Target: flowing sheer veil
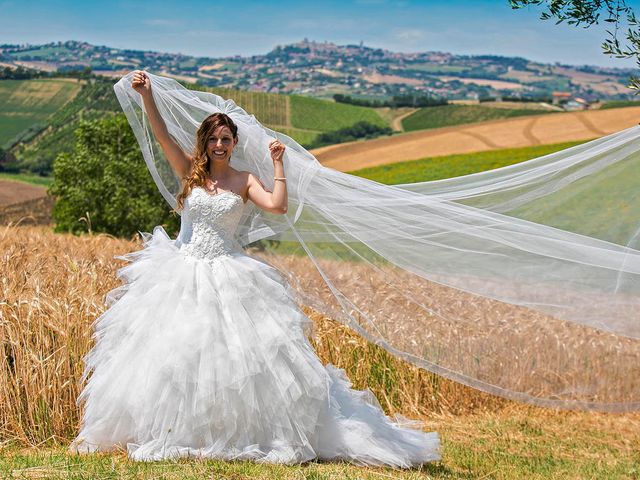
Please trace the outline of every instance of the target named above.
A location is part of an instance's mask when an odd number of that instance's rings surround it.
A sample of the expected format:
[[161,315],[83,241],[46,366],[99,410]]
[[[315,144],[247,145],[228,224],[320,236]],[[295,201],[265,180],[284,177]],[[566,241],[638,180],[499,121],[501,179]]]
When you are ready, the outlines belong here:
[[[245,245],[263,239],[276,240],[261,254],[284,273],[300,296],[300,302],[345,324],[388,351],[432,372],[490,393],[542,406],[607,411],[640,410],[640,127],[635,127],[556,153],[495,170],[439,181],[389,186],[323,167],[313,156],[288,136],[268,129],[232,101],[211,93],[188,90],[172,79],[150,74],[154,98],[169,130],[184,150],[193,150],[196,128],[207,115],[222,110],[238,124],[239,142],[230,161],[235,168],[251,171],[272,189],[273,169],[267,146],[274,137],[286,144],[285,163],[290,207],[287,215],[271,215],[247,204],[237,238]],[[151,134],[140,96],[131,88],[131,73],[115,84],[116,94],[139,142],[147,166],[166,201],[173,207],[181,185]]]

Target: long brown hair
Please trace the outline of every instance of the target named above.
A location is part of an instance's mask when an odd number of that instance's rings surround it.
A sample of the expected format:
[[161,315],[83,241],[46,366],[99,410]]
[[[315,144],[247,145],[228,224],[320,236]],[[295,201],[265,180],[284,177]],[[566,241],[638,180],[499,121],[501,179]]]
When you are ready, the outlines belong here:
[[219,126],[227,126],[232,132],[233,138],[237,140],[237,126],[227,114],[221,112],[217,112],[205,118],[198,129],[196,137],[196,145],[193,154],[193,163],[191,171],[187,176],[183,178],[184,182],[183,191],[177,196],[177,206],[176,210],[183,208],[184,199],[188,196],[193,188],[197,186],[204,187],[210,172],[210,160],[207,153],[207,147],[208,139]]

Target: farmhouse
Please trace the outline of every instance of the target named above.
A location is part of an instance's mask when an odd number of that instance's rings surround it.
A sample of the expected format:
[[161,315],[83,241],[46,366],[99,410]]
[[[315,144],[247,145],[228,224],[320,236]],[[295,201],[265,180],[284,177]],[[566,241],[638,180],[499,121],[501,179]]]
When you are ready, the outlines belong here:
[[561,105],[569,101],[570,100],[572,96],[570,92],[561,92],[556,91],[552,92],[552,103],[555,105]]
[[590,106],[590,102],[583,98],[577,97],[573,97],[570,92],[552,92],[552,102],[554,105],[561,106],[563,109],[572,111],[577,110],[587,110]]

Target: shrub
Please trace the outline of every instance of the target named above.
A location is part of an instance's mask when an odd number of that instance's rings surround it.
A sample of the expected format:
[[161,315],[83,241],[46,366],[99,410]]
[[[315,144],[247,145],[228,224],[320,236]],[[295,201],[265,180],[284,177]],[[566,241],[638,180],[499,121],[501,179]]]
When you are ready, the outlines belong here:
[[177,231],[178,217],[172,213],[158,191],[146,167],[138,145],[123,114],[105,119],[81,122],[76,131],[76,140],[74,152],[59,154],[53,164],[54,180],[48,192],[57,198],[53,213],[57,231],[66,231],[77,233],[89,231],[108,233],[117,236],[130,237],[138,231],[151,231],[155,225],[163,225],[171,232]]
[[335,102],[373,108],[388,107],[394,108],[407,107],[419,108],[432,106],[447,105],[448,101],[444,98],[427,95],[417,96],[419,95],[398,95],[394,96],[390,99],[380,100],[372,100],[354,97],[342,94],[334,94],[333,98]]
[[322,146],[351,141],[364,138],[374,138],[383,135],[391,135],[393,132],[391,128],[386,126],[382,127],[366,121],[360,121],[348,127],[342,128],[334,131],[326,132],[319,134],[316,139],[310,147],[317,148]]

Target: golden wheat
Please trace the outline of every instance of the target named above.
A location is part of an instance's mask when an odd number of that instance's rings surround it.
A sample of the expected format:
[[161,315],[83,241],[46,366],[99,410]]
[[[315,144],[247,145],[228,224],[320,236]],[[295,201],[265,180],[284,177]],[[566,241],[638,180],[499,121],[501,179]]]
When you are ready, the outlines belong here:
[[[14,440],[26,445],[36,445],[49,440],[66,443],[76,434],[81,411],[75,401],[81,388],[80,379],[83,368],[82,358],[92,345],[92,323],[105,309],[104,299],[107,292],[120,284],[115,272],[124,263],[113,257],[141,248],[139,239],[129,241],[105,235],[76,236],[65,234],[55,234],[47,226],[0,226],[0,440]],[[315,326],[313,342],[322,361],[345,369],[357,388],[371,388],[387,413],[423,419],[433,426],[432,419],[454,415],[531,409],[450,381],[395,358],[380,347],[370,344],[348,328],[305,307]],[[462,309],[460,298],[448,299],[448,291],[437,292],[430,286],[430,294],[436,294],[441,308]],[[288,257],[280,267],[293,271],[306,268],[300,258]],[[465,308],[476,308],[496,312],[497,306],[490,302],[474,306],[464,301]],[[378,281],[370,286],[377,292],[384,292]],[[533,409],[539,414],[546,415],[553,410]],[[359,288],[368,296],[366,285]],[[516,308],[509,315],[520,314]]]
[[[81,409],[76,403],[83,367],[82,358],[92,345],[92,323],[105,309],[104,298],[106,293],[121,284],[114,273],[124,263],[113,257],[140,248],[140,242],[119,239],[106,235],[77,236],[51,233],[50,227],[38,226],[0,226],[0,270],[2,274],[0,292],[0,439],[16,440],[25,445],[35,445],[51,439],[65,443],[77,432]],[[322,360],[346,369],[357,388],[370,387],[388,414],[400,413],[406,416],[424,419],[435,413],[461,413],[479,409],[492,409],[511,403],[439,377],[395,358],[379,347],[370,344],[347,328],[312,311],[306,310],[315,323],[314,344]]]

